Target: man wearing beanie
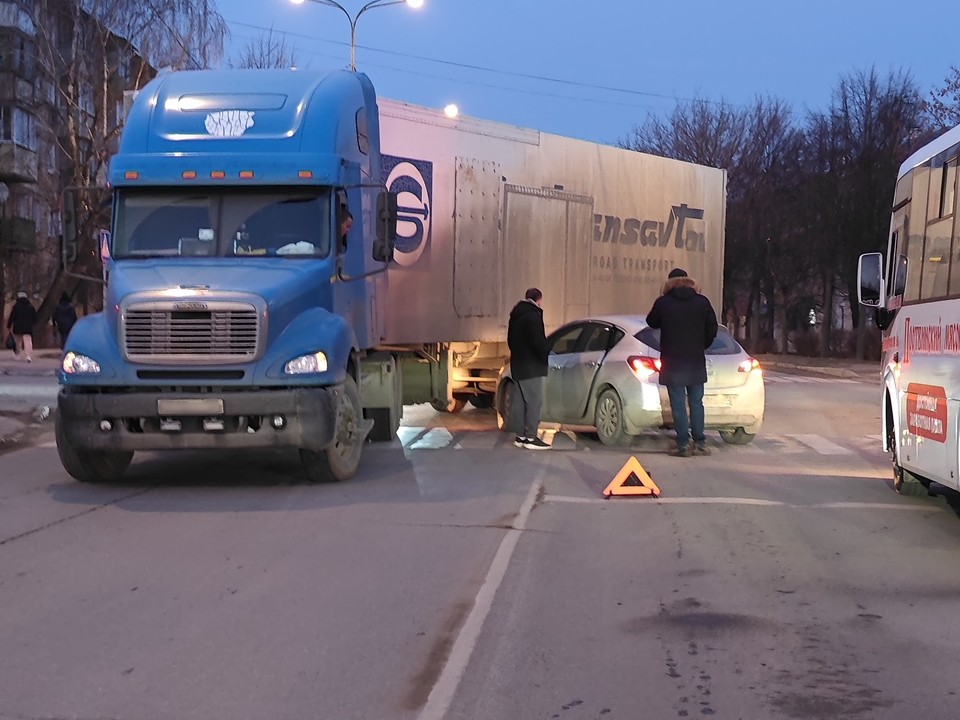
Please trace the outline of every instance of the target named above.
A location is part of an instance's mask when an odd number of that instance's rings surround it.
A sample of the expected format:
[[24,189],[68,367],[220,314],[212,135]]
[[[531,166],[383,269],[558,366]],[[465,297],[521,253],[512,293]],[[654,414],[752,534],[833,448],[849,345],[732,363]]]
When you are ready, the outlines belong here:
[[[708,455],[710,451],[705,444],[703,395],[707,378],[705,351],[715,339],[718,329],[716,314],[709,300],[699,292],[696,282],[682,269],[674,268],[669,274],[661,295],[654,303],[646,318],[648,326],[661,331],[661,368],[658,382],[667,388],[676,431],[677,445],[669,454],[680,457],[688,457],[692,454]],[[691,429],[694,447],[690,447]]]

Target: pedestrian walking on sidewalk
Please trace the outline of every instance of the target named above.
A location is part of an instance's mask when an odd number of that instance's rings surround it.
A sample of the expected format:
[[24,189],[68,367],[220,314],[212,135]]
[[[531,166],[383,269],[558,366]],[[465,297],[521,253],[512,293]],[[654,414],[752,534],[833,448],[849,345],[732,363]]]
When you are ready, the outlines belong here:
[[510,314],[508,328],[508,344],[510,355],[511,376],[516,386],[515,398],[519,394],[523,407],[523,427],[514,444],[518,447],[537,450],[550,448],[538,435],[544,392],[544,383],[548,370],[548,352],[543,321],[542,292],[536,288],[526,290],[525,298],[514,307]]
[[77,320],[77,314],[69,296],[67,293],[63,293],[57,306],[54,311],[52,320],[59,336],[61,350],[63,349],[67,338],[73,326]]
[[28,299],[26,292],[19,292],[6,326],[13,334],[16,342],[15,353],[19,358],[21,349],[24,354],[26,362],[32,362],[33,340],[32,336],[37,317],[36,310]]
[[[715,312],[709,300],[700,293],[696,282],[682,269],[676,268],[669,273],[661,295],[654,303],[646,318],[647,324],[654,329],[660,329],[661,363],[659,383],[667,387],[676,433],[676,448],[670,451],[671,455],[685,457],[695,454],[706,455],[710,453],[705,443],[703,395],[707,378],[705,351],[713,342],[719,330]],[[689,443],[691,431],[694,444],[692,450]]]

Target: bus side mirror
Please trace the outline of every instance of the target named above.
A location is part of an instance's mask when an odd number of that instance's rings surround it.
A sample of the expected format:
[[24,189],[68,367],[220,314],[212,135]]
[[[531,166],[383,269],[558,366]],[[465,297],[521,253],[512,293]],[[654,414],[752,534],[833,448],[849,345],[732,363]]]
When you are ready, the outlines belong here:
[[860,256],[858,270],[858,299],[860,304],[870,307],[881,307],[883,303],[883,280],[882,275],[883,259],[881,253],[868,253]]
[[63,267],[70,267],[76,262],[78,255],[77,222],[76,213],[76,196],[72,190],[65,190],[63,194],[62,219],[63,231],[61,238],[61,260]]
[[373,259],[379,262],[388,262],[393,259],[395,242],[397,235],[398,209],[397,193],[383,191],[378,194],[377,201],[376,230],[376,237],[373,247]]

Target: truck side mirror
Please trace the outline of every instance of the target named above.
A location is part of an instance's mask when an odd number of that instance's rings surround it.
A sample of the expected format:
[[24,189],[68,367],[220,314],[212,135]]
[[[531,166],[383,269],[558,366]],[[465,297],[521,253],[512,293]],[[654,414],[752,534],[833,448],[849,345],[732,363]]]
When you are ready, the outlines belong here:
[[858,299],[860,304],[870,307],[882,307],[884,298],[882,272],[883,262],[882,253],[868,253],[860,256],[858,270]]
[[398,209],[397,193],[383,191],[378,194],[377,201],[376,232],[376,239],[373,246],[373,259],[379,262],[388,262],[393,259],[395,243],[397,235]]
[[77,220],[76,215],[76,194],[70,189],[64,191],[63,196],[62,217],[63,233],[61,237],[61,261],[64,267],[69,267],[76,262],[78,255]]

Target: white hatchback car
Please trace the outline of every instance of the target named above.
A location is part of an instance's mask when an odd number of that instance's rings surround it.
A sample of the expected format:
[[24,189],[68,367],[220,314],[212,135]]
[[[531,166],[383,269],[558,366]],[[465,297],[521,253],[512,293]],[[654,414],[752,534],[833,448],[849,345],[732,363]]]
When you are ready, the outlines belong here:
[[[548,336],[549,366],[544,395],[542,420],[577,427],[594,427],[603,443],[609,445],[626,445],[631,437],[646,430],[674,426],[665,386],[659,386],[660,351],[659,332],[647,326],[644,315],[588,318],[569,323]],[[707,351],[707,380],[704,397],[706,429],[718,430],[725,443],[746,444],[756,436],[763,422],[765,394],[762,370],[725,328],[721,327],[715,341]],[[513,383],[508,365],[501,370],[496,397],[496,406],[500,428],[517,433],[521,422],[519,405],[514,400]]]

